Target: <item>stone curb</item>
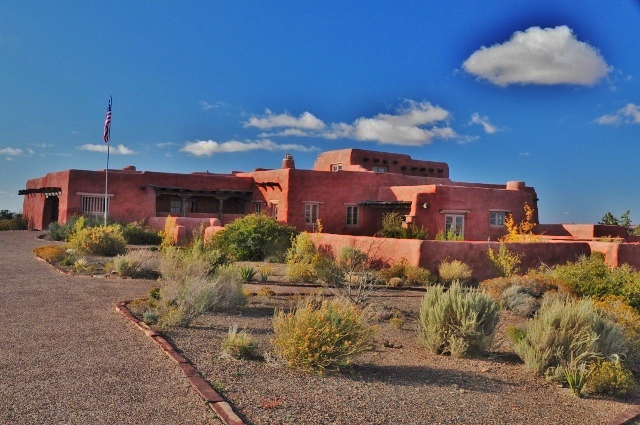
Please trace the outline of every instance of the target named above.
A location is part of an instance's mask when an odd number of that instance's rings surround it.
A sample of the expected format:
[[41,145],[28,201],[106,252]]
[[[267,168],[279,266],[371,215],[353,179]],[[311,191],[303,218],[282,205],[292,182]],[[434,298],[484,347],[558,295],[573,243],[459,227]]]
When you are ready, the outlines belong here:
[[163,352],[179,366],[186,378],[194,389],[208,405],[226,425],[244,425],[244,423],[235,413],[232,408],[199,373],[195,367],[189,361],[176,351],[175,347],[164,338],[163,336],[135,317],[126,306],[129,301],[122,301],[117,304],[115,309],[153,340]]
[[615,416],[607,425],[621,425],[628,424],[632,420],[640,416],[640,405],[632,405],[624,411]]

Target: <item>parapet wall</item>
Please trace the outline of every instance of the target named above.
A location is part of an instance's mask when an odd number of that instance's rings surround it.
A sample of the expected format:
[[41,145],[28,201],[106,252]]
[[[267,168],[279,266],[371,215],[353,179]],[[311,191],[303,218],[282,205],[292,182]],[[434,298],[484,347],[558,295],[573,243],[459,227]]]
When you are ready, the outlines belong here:
[[[394,263],[405,257],[409,264],[426,268],[436,273],[438,266],[442,260],[460,260],[472,267],[474,279],[478,281],[496,277],[488,257],[488,251],[491,247],[496,253],[499,248],[500,242],[452,241],[428,241],[351,236],[331,234],[314,234],[312,238],[317,247],[338,256],[344,246],[354,246],[389,263]],[[581,255],[589,255],[593,251],[605,252],[607,264],[617,266],[626,263],[640,270],[640,244],[593,242],[551,241],[544,242],[506,243],[512,252],[523,254],[521,268],[525,271],[543,264],[550,266],[576,261]]]

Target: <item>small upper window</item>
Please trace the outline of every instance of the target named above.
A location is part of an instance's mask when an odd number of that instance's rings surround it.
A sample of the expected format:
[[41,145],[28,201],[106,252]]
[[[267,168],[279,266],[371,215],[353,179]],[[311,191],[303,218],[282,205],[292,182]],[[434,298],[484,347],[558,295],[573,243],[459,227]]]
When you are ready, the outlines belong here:
[[505,221],[505,212],[491,212],[490,215],[490,225],[497,226],[503,226]]
[[256,214],[260,214],[261,212],[262,202],[254,202],[254,213]]
[[387,171],[387,167],[385,166],[373,166],[372,169],[373,172],[378,173],[386,173]]
[[343,165],[342,163],[339,163],[335,164],[331,164],[331,171],[334,172],[338,171],[343,169]]
[[359,213],[358,215],[359,210],[358,206],[351,205],[346,207],[346,224],[349,226],[355,226],[359,225]]

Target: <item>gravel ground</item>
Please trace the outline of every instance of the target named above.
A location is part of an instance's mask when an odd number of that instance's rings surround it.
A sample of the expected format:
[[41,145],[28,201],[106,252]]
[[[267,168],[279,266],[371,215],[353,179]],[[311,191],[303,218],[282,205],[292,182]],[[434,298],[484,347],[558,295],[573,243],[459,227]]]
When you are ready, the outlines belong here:
[[37,246],[51,243],[36,239],[36,232],[0,232],[0,374],[0,424],[142,424],[160,423],[175,424],[217,424],[221,423],[191,388],[179,369],[142,333],[118,314],[113,306],[119,301],[143,296],[153,282],[62,275],[38,259],[30,252]]
[[[197,367],[209,381],[222,388],[222,395],[248,424],[487,424],[604,424],[630,404],[638,402],[638,395],[623,401],[597,397],[576,398],[567,390],[529,373],[505,343],[490,356],[460,359],[430,354],[416,342],[416,319],[420,298],[414,293],[411,297],[387,296],[374,298],[380,312],[374,350],[360,357],[352,370],[340,373],[326,373],[322,376],[272,366],[263,361],[231,360],[220,355],[220,343],[233,323],[251,332],[265,354],[270,351],[271,319],[274,308],[293,305],[287,296],[254,297],[242,315],[209,314],[200,318],[188,329],[175,329],[166,334]],[[388,323],[389,312],[401,310],[407,320],[400,331]],[[502,327],[521,319],[514,316],[505,316]]]

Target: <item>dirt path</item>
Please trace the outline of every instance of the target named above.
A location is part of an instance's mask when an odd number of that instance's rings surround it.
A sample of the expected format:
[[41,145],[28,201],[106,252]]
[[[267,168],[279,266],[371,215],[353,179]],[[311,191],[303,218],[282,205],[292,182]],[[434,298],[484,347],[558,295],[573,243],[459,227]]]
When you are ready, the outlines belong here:
[[0,423],[21,424],[112,424],[116,423],[133,424],[167,423],[176,424],[220,424],[218,420],[192,389],[179,370],[147,337],[120,316],[114,308],[117,301],[139,297],[145,294],[153,282],[66,276],[37,260],[31,252],[35,247],[48,243],[36,239],[37,232],[0,232]]

